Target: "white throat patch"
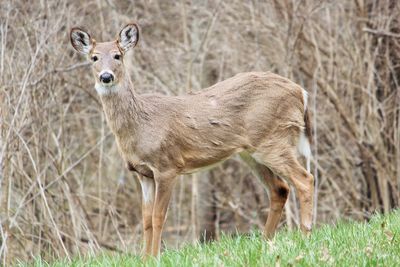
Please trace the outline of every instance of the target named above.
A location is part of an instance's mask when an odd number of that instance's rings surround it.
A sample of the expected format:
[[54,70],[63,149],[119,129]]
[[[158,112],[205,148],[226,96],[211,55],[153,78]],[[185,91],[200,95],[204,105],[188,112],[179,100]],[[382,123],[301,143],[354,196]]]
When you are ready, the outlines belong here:
[[95,87],[96,90],[99,95],[107,95],[111,94],[116,93],[118,92],[120,87],[117,85],[105,85],[101,83],[96,82]]

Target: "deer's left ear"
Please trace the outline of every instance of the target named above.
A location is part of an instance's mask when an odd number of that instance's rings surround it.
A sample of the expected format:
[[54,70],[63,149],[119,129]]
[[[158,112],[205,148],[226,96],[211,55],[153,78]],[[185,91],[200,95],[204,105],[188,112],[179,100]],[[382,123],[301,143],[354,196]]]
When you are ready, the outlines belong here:
[[138,26],[134,23],[130,23],[125,26],[120,32],[118,38],[118,44],[121,49],[125,52],[131,48],[131,47],[135,47],[138,41],[139,37],[139,30]]

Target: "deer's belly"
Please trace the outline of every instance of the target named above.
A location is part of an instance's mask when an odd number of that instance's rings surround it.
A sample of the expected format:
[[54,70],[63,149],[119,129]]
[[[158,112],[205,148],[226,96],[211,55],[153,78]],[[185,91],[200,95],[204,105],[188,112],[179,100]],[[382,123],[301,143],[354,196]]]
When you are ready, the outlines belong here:
[[195,157],[188,159],[186,158],[184,167],[181,171],[182,174],[189,174],[193,173],[210,169],[221,163],[240,152],[244,150],[240,148],[230,151],[226,151],[225,153],[218,155],[199,155]]
[[229,157],[218,162],[208,165],[201,167],[195,168],[191,168],[185,169],[180,173],[183,174],[190,174],[194,173],[208,170],[214,168],[214,167],[228,159]]

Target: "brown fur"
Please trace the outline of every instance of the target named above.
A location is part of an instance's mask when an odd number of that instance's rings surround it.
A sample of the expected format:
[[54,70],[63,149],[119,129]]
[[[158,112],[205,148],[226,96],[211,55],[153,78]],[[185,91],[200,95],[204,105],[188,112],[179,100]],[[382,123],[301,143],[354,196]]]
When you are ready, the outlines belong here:
[[311,125],[310,114],[309,109],[306,109],[305,113],[304,113],[305,131],[307,137],[310,144],[314,143],[313,142],[312,126]]
[[278,140],[289,145],[295,145],[301,129],[305,127],[301,88],[279,76],[271,73],[243,73],[192,95],[174,97],[151,94],[145,95],[137,95],[129,85],[122,91],[118,93],[101,97],[109,124],[116,137],[120,150],[125,161],[135,165],[146,164],[152,169],[162,172],[172,170],[178,174],[185,173],[219,162],[238,152],[245,151],[252,153],[265,145],[273,147]]
[[92,65],[96,83],[99,83],[98,73],[107,68],[115,73],[114,93],[100,95],[108,123],[114,134],[123,159],[130,169],[139,172],[144,196],[143,217],[146,254],[159,255],[162,230],[176,175],[190,173],[224,160],[238,153],[270,191],[271,209],[264,231],[266,236],[272,236],[279,221],[289,188],[285,180],[290,181],[296,188],[299,196],[301,209],[301,227],[305,232],[311,229],[312,214],[313,178],[296,160],[297,148],[300,132],[306,129],[307,137],[311,139],[308,112],[304,110],[303,89],[292,81],[270,72],[256,72],[242,73],[192,94],[177,96],[168,96],[153,94],[138,95],[135,91],[131,81],[123,66],[123,60],[117,62],[112,55],[120,52],[119,41],[96,44],[89,55],[96,54],[100,59]]

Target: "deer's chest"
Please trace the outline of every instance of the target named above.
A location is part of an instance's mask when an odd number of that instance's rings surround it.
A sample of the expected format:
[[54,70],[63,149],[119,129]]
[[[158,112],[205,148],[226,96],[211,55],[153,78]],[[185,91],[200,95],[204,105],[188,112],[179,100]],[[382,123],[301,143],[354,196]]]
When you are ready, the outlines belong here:
[[126,163],[128,170],[131,171],[135,172],[143,176],[150,178],[154,178],[154,173],[152,169],[151,164],[144,159],[147,159],[140,154],[142,153],[136,153],[136,151],[135,146],[132,146],[132,149],[128,150],[121,149],[122,155]]
[[138,144],[133,138],[123,138],[116,136],[116,139],[119,150],[123,158],[126,163],[127,168],[131,171],[136,172],[141,175],[150,178],[154,178],[154,173],[152,163],[148,161],[148,153],[142,148]]
[[152,169],[146,164],[145,163],[141,164],[133,163],[128,161],[127,164],[128,170],[135,172],[143,176],[150,178],[154,178],[154,173]]

